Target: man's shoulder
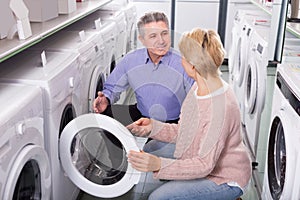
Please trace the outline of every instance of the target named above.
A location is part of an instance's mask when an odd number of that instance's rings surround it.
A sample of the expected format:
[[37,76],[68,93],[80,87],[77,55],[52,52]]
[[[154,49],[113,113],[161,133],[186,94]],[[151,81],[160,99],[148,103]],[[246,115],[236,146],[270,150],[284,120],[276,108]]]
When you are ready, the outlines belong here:
[[144,48],[138,48],[140,49],[136,49],[131,51],[126,54],[126,57],[130,57],[139,56],[145,55],[146,49]]

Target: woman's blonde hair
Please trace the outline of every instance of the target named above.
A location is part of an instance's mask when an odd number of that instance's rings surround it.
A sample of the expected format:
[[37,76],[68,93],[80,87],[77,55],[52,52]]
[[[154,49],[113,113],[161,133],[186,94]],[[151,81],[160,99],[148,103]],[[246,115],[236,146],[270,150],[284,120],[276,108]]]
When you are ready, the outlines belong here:
[[196,28],[191,31],[184,33],[181,38],[178,45],[181,53],[184,58],[194,66],[197,71],[202,77],[206,78],[208,74],[215,76],[219,76],[220,73],[219,68],[223,62],[225,53],[224,49],[219,36],[215,31],[211,30],[203,30],[199,28]]

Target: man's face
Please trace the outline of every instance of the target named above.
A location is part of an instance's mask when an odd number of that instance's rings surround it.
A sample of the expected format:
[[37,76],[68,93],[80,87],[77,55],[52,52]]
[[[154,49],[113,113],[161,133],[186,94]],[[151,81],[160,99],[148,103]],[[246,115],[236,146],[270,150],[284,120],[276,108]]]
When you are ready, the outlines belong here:
[[143,44],[148,50],[149,54],[153,54],[158,56],[162,56],[166,54],[171,46],[171,42],[169,29],[165,23],[161,21],[157,22],[153,22],[146,24],[145,25],[143,31],[144,29],[144,36],[140,36],[139,38]]

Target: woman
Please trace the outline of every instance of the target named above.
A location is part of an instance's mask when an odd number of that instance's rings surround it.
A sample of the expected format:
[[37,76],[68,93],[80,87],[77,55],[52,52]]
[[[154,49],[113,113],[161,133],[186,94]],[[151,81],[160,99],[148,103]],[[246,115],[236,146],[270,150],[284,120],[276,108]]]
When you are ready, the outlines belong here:
[[149,199],[157,200],[162,199],[235,199],[241,196],[250,179],[251,173],[251,166],[248,152],[242,141],[241,126],[239,108],[233,92],[226,82],[220,77],[219,68],[223,61],[224,57],[224,50],[218,34],[211,30],[207,31],[198,28],[184,34],[179,42],[179,48],[182,55],[182,63],[186,72],[195,82],[188,94],[182,105],[179,124],[167,124],[151,119],[143,118],[127,126],[132,133],[139,136],[149,137],[166,142],[171,142],[176,144],[176,148],[174,154],[174,159],[159,157],[143,152],[130,151],[128,155],[128,160],[134,168],[140,171],[147,172],[152,171],[155,178],[169,180],[150,194]]

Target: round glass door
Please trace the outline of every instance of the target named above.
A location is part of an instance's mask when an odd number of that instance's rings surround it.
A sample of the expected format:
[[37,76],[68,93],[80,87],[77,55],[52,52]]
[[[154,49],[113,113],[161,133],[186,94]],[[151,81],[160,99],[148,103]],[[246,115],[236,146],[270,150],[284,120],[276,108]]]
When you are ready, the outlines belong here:
[[95,68],[91,76],[91,78],[89,86],[89,95],[88,93],[89,104],[88,106],[89,112],[93,112],[93,102],[98,95],[98,91],[102,91],[103,90],[103,86],[106,78],[104,72],[98,70],[100,66]]
[[31,145],[31,144],[24,147],[20,152],[16,158],[11,168],[6,184],[5,189],[3,192],[3,199],[10,199],[14,200],[23,199],[50,199],[51,189],[51,178],[50,165],[47,154],[44,149],[37,145]]
[[86,114],[78,117],[71,121],[65,128],[62,133],[60,141],[60,154],[63,167],[65,171],[73,182],[82,190],[94,196],[108,198],[120,196],[130,190],[134,185],[138,183],[141,173],[133,169],[127,161],[127,157],[126,155],[129,150],[139,151],[134,138],[128,130],[119,122],[107,116],[99,114]]
[[247,66],[245,78],[245,107],[246,113],[250,114],[250,115],[254,113],[257,101],[257,90],[258,82],[257,84],[258,79],[257,74],[257,63],[253,61],[254,62],[249,63],[249,65]]
[[275,117],[273,121],[271,126],[269,142],[268,157],[267,163],[268,165],[268,180],[270,192],[274,200],[275,199],[280,199],[285,183],[287,160],[287,159],[285,136],[282,122],[279,117]]
[[246,44],[245,38],[244,34],[242,34],[238,42],[239,55],[238,58],[238,64],[236,68],[235,79],[236,82],[239,87],[242,85],[244,77],[244,73],[247,63],[247,48],[245,44]]

